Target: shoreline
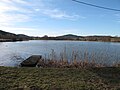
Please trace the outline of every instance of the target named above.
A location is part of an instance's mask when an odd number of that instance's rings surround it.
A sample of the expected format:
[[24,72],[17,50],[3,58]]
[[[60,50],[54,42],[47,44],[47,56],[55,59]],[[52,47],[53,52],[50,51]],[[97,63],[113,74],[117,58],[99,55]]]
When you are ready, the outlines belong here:
[[[51,40],[50,38],[50,40],[38,39],[40,40],[36,39],[34,40],[31,41],[35,41],[40,41],[38,40],[43,41],[41,40],[46,41],[73,41],[86,42],[102,42],[115,43],[120,43],[120,41],[88,41],[76,40],[53,40],[55,39]],[[32,40],[18,40],[6,39],[0,39],[0,42],[11,42],[24,41],[30,41]]]
[[30,41],[28,40],[23,40],[19,39],[15,40],[11,39],[0,39],[0,42],[11,42],[24,41]]

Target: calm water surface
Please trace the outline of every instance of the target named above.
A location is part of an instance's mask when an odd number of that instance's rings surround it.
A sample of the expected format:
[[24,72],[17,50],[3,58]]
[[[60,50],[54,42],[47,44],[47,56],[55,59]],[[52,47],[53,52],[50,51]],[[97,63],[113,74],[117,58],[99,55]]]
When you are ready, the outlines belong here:
[[50,41],[44,40],[30,40],[32,41],[15,42],[0,42],[0,66],[16,66],[25,59],[32,55],[43,55],[43,57],[50,58],[50,55],[53,50],[54,50],[56,57],[56,58],[60,58],[60,53],[65,52],[68,59],[71,59],[73,52],[77,54],[78,55],[77,59],[79,60],[83,60],[84,58],[84,54],[86,53],[88,61],[89,59],[90,61],[93,57],[94,55],[94,59],[98,62],[103,62],[108,63],[119,62],[120,60],[120,43],[102,42],[93,42],[75,41],[60,41],[48,40]]

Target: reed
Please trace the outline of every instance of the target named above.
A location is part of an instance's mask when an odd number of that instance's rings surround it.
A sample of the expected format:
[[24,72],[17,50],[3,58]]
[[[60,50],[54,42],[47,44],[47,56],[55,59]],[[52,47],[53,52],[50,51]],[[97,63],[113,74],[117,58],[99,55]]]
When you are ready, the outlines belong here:
[[67,55],[66,48],[64,48],[63,52],[60,53],[58,57],[54,49],[51,49],[51,53],[47,56],[49,57],[47,59],[45,54],[45,57],[43,59],[42,58],[38,64],[38,67],[46,67],[61,68],[87,68],[102,67],[120,67],[120,62],[115,62],[109,65],[108,63],[110,63],[105,61],[104,62],[104,58],[106,58],[106,55],[105,55],[101,52],[97,58],[101,59],[99,60],[101,61],[96,60],[96,56],[97,55],[93,52],[94,53],[88,53],[88,52],[86,49],[84,52],[72,51],[71,55],[72,54],[71,56],[68,56],[72,58],[70,60]]

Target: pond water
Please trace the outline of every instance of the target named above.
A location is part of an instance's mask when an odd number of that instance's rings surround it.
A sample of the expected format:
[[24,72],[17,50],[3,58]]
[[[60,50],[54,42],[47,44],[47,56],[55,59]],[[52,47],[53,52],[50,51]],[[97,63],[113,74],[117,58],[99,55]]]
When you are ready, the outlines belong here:
[[72,59],[75,54],[77,60],[82,60],[86,59],[90,60],[94,59],[95,61],[100,63],[103,62],[109,64],[120,61],[120,43],[104,42],[95,42],[77,41],[64,41],[46,40],[31,40],[31,41],[13,42],[0,42],[0,66],[16,66],[20,64],[20,62],[21,62],[27,58],[32,55],[41,55],[45,58],[51,58],[51,57],[54,52],[54,58],[59,60],[61,55],[66,56],[67,59],[70,60]]

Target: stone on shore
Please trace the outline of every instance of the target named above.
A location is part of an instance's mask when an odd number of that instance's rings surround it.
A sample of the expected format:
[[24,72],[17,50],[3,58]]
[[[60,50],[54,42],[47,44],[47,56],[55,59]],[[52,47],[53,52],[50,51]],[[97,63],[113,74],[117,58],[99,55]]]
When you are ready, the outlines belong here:
[[21,63],[21,67],[36,67],[37,64],[42,57],[41,55],[33,55],[31,56],[25,60]]

